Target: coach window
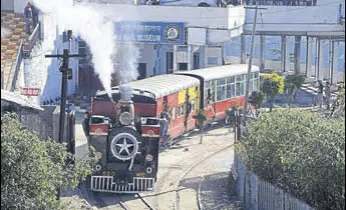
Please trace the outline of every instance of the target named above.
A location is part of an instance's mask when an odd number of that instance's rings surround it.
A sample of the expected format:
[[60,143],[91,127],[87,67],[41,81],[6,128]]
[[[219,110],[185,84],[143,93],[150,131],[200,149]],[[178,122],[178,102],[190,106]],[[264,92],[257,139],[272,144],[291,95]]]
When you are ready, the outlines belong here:
[[220,79],[218,79],[217,82],[217,101],[221,101],[226,99],[226,79],[224,78]]
[[254,74],[254,90],[256,90],[256,92],[259,88],[259,74],[260,73],[256,72]]
[[244,74],[242,75],[240,75],[236,76],[236,96],[240,96],[244,95],[244,88],[245,90],[244,86],[245,88],[244,84],[246,79],[246,75]]
[[172,111],[171,116],[172,114],[172,119],[175,120],[176,118],[176,108],[173,108]]
[[207,81],[209,82],[205,82],[204,85],[205,89],[204,87],[204,105],[206,105],[210,104],[214,102],[215,93],[213,83],[212,81]]
[[227,98],[233,98],[235,95],[235,78],[233,75],[232,77],[228,77],[227,80]]

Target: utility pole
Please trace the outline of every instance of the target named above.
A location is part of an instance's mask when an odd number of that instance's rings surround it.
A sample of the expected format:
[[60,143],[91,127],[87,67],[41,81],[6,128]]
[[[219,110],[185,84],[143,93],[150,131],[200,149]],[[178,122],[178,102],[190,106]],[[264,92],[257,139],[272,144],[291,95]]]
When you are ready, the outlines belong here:
[[[60,107],[59,131],[59,143],[63,143],[64,141],[64,134],[65,114],[66,108],[67,88],[67,83],[68,79],[72,79],[72,69],[69,68],[69,58],[76,57],[81,57],[85,55],[74,54],[70,54],[71,46],[72,34],[72,30],[68,30],[67,35],[67,36],[69,43],[69,49],[65,49],[63,50],[63,54],[53,55],[45,55],[46,58],[58,58],[62,59],[62,66],[60,67],[60,71],[62,74],[61,98]],[[61,199],[60,198],[60,189],[57,189],[57,200]]]
[[250,80],[251,75],[251,71],[253,54],[255,38],[256,29],[258,10],[261,9],[267,9],[265,8],[259,8],[259,7],[258,0],[255,8],[251,7],[245,7],[245,9],[255,9],[255,13],[253,26],[252,33],[251,46],[249,58],[248,69],[246,80],[245,104],[244,106],[243,115],[241,119],[241,123],[242,125],[245,123],[246,119],[247,110],[249,94],[250,83],[251,79]]

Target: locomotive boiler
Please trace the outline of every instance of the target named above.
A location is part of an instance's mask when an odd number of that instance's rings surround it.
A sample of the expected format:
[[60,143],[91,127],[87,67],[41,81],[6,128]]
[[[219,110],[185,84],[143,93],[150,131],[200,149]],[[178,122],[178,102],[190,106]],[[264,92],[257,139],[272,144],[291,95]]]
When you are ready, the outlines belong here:
[[91,177],[91,185],[90,189],[93,191],[98,191],[120,193],[136,193],[154,190],[158,167],[158,158],[160,131],[160,124],[158,118],[150,117],[141,117],[135,115],[135,109],[131,98],[132,92],[131,87],[127,86],[121,86],[118,93],[113,94],[112,98],[107,103],[112,103],[114,110],[107,115],[91,115],[90,122],[90,145],[94,147],[96,151],[98,162],[95,168],[95,172]]

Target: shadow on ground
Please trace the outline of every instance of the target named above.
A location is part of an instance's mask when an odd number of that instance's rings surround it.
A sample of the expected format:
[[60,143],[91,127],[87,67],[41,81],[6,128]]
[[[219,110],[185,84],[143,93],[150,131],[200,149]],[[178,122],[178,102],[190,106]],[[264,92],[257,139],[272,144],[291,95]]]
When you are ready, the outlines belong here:
[[200,184],[200,197],[203,210],[204,209],[209,209],[232,210],[242,210],[241,204],[237,200],[235,196],[233,196],[234,187],[233,184],[234,182],[231,181],[230,172],[223,172],[201,177],[196,177],[183,180],[179,183],[181,187],[193,189],[197,192]]

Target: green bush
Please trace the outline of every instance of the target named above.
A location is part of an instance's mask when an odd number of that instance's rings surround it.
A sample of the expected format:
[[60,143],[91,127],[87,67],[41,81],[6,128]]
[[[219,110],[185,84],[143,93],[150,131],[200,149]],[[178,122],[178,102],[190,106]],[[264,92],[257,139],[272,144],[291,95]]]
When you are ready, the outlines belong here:
[[344,118],[327,118],[321,115],[308,112],[294,110],[290,111],[279,109],[271,113],[267,113],[260,116],[257,121],[249,124],[246,140],[243,144],[246,163],[248,167],[263,179],[280,186],[289,191],[299,198],[304,200],[318,209],[333,210],[341,210],[345,209],[345,122]]
[[53,140],[42,141],[36,135],[25,129],[21,125],[16,114],[6,114],[1,117],[1,209],[26,209],[30,210],[41,209],[61,209],[60,203],[56,199],[56,191],[58,187],[63,189],[76,187],[80,180],[84,179],[88,175],[92,173],[92,168],[96,160],[92,158],[82,161],[77,161],[75,167],[71,164],[66,164],[67,161],[71,159],[71,154],[66,151],[66,145],[54,142]]

